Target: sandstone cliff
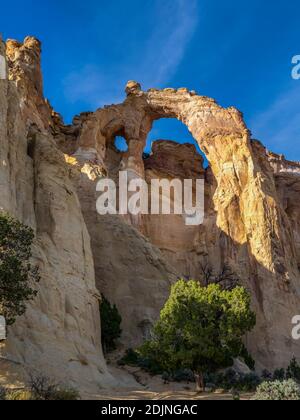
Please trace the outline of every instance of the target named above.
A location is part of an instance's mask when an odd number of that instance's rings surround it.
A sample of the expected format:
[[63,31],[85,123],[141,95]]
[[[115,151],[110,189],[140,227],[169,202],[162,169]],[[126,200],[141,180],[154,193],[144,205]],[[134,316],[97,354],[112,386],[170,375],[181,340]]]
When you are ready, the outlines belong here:
[[[1,347],[0,370],[2,380],[12,372],[48,375],[61,381],[66,381],[80,389],[98,389],[97,385],[109,384],[114,382],[109,374],[102,354],[100,338],[99,293],[95,286],[94,266],[89,237],[82,214],[77,194],[62,153],[58,149],[50,132],[51,118],[51,110],[42,95],[42,84],[40,70],[40,43],[32,38],[26,38],[23,45],[11,40],[6,43],[7,62],[9,70],[9,80],[0,80],[0,139],[1,145],[0,186],[1,208],[13,214],[35,230],[36,236],[34,251],[35,261],[40,269],[41,281],[38,287],[38,295],[33,304],[29,305],[26,315],[19,319],[15,326],[10,329],[7,342]],[[5,54],[4,47],[1,41],[0,53]]]
[[[287,365],[293,355],[300,357],[299,345],[291,337],[291,319],[300,309],[300,236],[298,191],[300,165],[268,152],[259,142],[253,140],[240,112],[234,108],[224,109],[211,99],[183,89],[172,89],[143,91],[137,82],[129,82],[126,88],[127,97],[123,104],[110,106],[76,117],[71,126],[66,126],[44,98],[40,65],[40,43],[33,38],[26,38],[24,42],[8,41],[0,44],[0,53],[6,55],[10,80],[0,80],[0,134],[1,148],[0,185],[1,207],[9,211],[34,228],[36,233],[35,258],[40,267],[42,279],[37,299],[10,332],[7,344],[1,351],[4,359],[9,360],[28,371],[33,369],[67,381],[84,389],[110,385],[114,382],[107,370],[101,349],[100,336],[99,295],[103,293],[118,306],[123,318],[122,344],[127,347],[136,345],[147,335],[169,293],[170,286],[179,276],[200,278],[200,264],[209,263],[216,272],[226,263],[251,291],[258,322],[256,329],[247,339],[247,345],[257,362],[257,367],[271,369]],[[205,220],[203,226],[187,227],[181,216],[101,217],[96,212],[96,181],[106,175],[116,179],[119,170],[126,170],[132,177],[141,177],[149,183],[152,178],[205,178]],[[161,118],[177,118],[187,126],[209,161],[209,167],[205,170],[202,158],[192,146],[163,141],[154,143],[151,157],[143,160],[143,151],[154,121]],[[124,136],[129,150],[123,154],[113,146],[116,136]]]

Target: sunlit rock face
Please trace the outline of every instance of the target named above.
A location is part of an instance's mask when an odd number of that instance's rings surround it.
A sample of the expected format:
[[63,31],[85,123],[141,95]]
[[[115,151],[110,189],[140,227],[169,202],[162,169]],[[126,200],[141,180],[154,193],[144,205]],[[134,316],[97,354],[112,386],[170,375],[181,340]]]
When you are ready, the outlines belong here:
[[[272,368],[286,365],[293,354],[299,354],[299,346],[291,337],[291,321],[299,306],[299,253],[297,249],[299,242],[295,209],[287,209],[283,195],[293,195],[294,182],[290,185],[279,180],[286,173],[298,183],[298,169],[281,159],[280,170],[276,169],[275,157],[252,140],[241,113],[234,108],[224,109],[213,100],[184,89],[171,89],[143,91],[138,83],[130,82],[126,88],[127,98],[122,104],[100,109],[88,117],[83,118],[79,134],[74,141],[74,154],[83,156],[85,150],[94,150],[94,157],[111,177],[115,177],[119,170],[125,170],[150,182],[153,177],[173,179],[177,177],[198,178],[204,177],[206,181],[205,195],[206,199],[204,224],[198,227],[186,227],[180,216],[148,216],[137,218],[126,218],[126,222],[131,224],[161,250],[165,260],[183,277],[201,278],[201,265],[209,263],[217,273],[226,263],[238,275],[244,285],[252,292],[253,304],[257,314],[257,326],[254,332],[247,337],[247,345],[254,355],[259,368]],[[186,146],[160,142],[154,144],[152,155],[147,159],[143,159],[143,151],[154,121],[161,118],[176,118],[186,125],[204,153],[210,165],[204,169],[199,155]],[[120,300],[114,284],[110,285],[106,282],[107,274],[102,270],[96,277],[99,288],[103,284],[113,300],[118,304]],[[120,153],[113,147],[115,136],[124,136],[128,145],[128,152]],[[122,313],[125,319],[131,317],[133,327],[136,321],[128,308]],[[101,236],[100,230],[90,229],[91,238]],[[99,249],[96,245],[92,252],[98,255]],[[123,254],[126,261],[129,250],[125,249]],[[137,265],[131,264],[135,281],[134,270]],[[145,295],[149,296],[146,282]],[[288,166],[294,170],[283,171]]]
[[90,245],[90,238],[83,218],[78,196],[63,154],[58,148],[52,136],[53,126],[50,107],[42,95],[42,81],[40,67],[40,43],[33,38],[26,38],[23,44],[8,40],[6,46],[0,42],[0,54],[6,55],[9,72],[9,80],[0,80],[0,207],[14,215],[34,229],[36,236],[34,247],[34,263],[39,266],[41,280],[38,286],[38,295],[34,302],[30,303],[25,316],[21,317],[13,327],[9,329],[7,342],[1,344],[0,382],[14,382],[25,380],[28,375],[45,375],[58,381],[85,391],[97,391],[99,387],[115,383],[108,372],[102,353],[99,308],[100,293],[96,290],[93,257]]
[[[125,102],[75,117],[72,125],[66,127],[43,96],[40,62],[41,46],[35,38],[26,38],[23,44],[12,40],[0,45],[1,53],[6,56],[10,80],[0,80],[0,135],[1,147],[0,186],[1,206],[34,228],[37,236],[33,255],[40,268],[42,278],[37,299],[28,306],[27,312],[9,332],[9,338],[1,353],[7,359],[19,363],[24,371],[39,371],[84,389],[112,385],[114,381],[107,371],[101,348],[99,297],[101,292],[118,307],[123,319],[121,344],[127,347],[138,345],[147,336],[169,293],[171,285],[180,277],[201,279],[201,267],[208,263],[217,274],[226,263],[251,292],[257,317],[257,328],[245,340],[257,363],[257,368],[286,367],[293,355],[300,357],[299,345],[291,337],[291,320],[300,310],[300,230],[298,213],[299,165],[269,152],[258,142],[252,140],[241,113],[234,108],[224,109],[213,100],[186,89],[143,90],[139,83],[132,81],[126,86]],[[186,226],[182,216],[99,216],[96,211],[97,181],[106,176],[116,180],[120,171],[127,171],[128,176],[142,178],[150,185],[152,179],[205,179],[205,219],[201,226]],[[177,144],[171,141],[154,142],[151,156],[143,155],[147,138],[155,121],[162,118],[176,118],[186,125],[209,162],[208,168],[204,168],[203,159],[192,145]],[[126,140],[128,150],[122,153],[115,148],[115,139],[120,136]]]

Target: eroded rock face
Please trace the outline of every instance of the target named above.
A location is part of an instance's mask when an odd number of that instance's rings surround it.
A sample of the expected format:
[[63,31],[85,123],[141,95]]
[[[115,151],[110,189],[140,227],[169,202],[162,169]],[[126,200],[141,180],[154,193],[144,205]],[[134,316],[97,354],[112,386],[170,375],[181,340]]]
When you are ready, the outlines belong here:
[[[42,95],[42,86],[39,60],[40,56],[40,43],[32,38],[27,38],[22,45],[10,40],[6,46],[9,71],[9,80],[0,80],[0,208],[9,212],[33,228],[36,234],[34,249],[34,262],[39,266],[41,278],[38,288],[38,296],[28,307],[26,315],[18,319],[15,325],[9,330],[8,339],[1,347],[0,377],[2,381],[13,376],[21,374],[20,380],[25,379],[27,374],[44,375],[82,390],[96,392],[99,388],[115,382],[108,372],[102,353],[99,308],[100,295],[95,285],[94,267],[89,235],[82,214],[76,190],[70,176],[70,170],[65,162],[64,155],[58,149],[49,129],[52,123],[50,110]],[[5,45],[0,42],[0,53],[5,55]]]
[[77,169],[74,174],[74,182],[77,188],[85,221],[90,234],[94,260],[97,287],[100,292],[111,302],[116,304],[122,317],[122,342],[126,348],[133,348],[141,344],[143,338],[148,336],[151,327],[155,321],[170,292],[171,284],[175,282],[180,274],[165,261],[159,249],[154,245],[136,228],[142,226],[133,219],[116,215],[100,216],[96,210],[96,202],[98,194],[96,190],[96,182],[103,174],[104,169],[100,167],[98,162],[77,160],[79,156],[71,164]]
[[[298,212],[299,166],[269,152],[258,142],[252,140],[241,113],[234,108],[224,109],[213,100],[185,89],[143,90],[139,83],[132,81],[126,86],[127,99],[122,104],[109,106],[92,113],[85,113],[75,118],[71,126],[64,126],[61,118],[43,97],[40,67],[40,42],[29,37],[21,44],[10,40],[6,47],[10,81],[0,81],[0,126],[1,152],[0,183],[1,205],[36,230],[35,260],[40,264],[42,277],[39,296],[12,330],[4,354],[9,358],[30,368],[43,369],[55,376],[86,388],[112,384],[101,351],[98,302],[100,292],[119,307],[123,320],[123,344],[128,347],[137,345],[147,335],[169,293],[170,287],[179,276],[201,279],[200,267],[207,262],[217,272],[227,263],[251,292],[257,316],[257,328],[247,339],[247,345],[257,362],[257,367],[271,369],[287,365],[293,355],[300,357],[299,345],[291,337],[291,319],[299,312],[300,300],[300,231]],[[117,180],[120,169],[132,177],[140,177],[150,183],[153,178],[205,179],[205,220],[202,226],[187,227],[181,216],[117,216],[100,217],[96,210],[96,182],[106,175]],[[143,160],[143,151],[154,121],[161,118],[176,118],[186,124],[209,161],[209,168],[203,168],[203,159],[191,145],[179,145],[172,142],[155,142],[151,156]],[[115,136],[124,136],[129,150],[121,154],[114,146]]]
[[[229,265],[251,291],[258,321],[255,332],[248,337],[248,346],[256,358],[260,368],[272,368],[286,365],[293,354],[299,355],[299,346],[291,337],[291,320],[298,310],[300,301],[299,263],[296,247],[298,236],[292,226],[292,222],[279,194],[278,177],[274,168],[274,158],[252,140],[240,112],[234,108],[224,109],[211,99],[183,89],[173,89],[142,91],[138,83],[130,82],[126,89],[128,97],[123,104],[99,110],[83,121],[76,142],[75,155],[83,157],[87,152],[112,176],[119,170],[127,170],[132,176],[141,177],[149,181],[153,175],[175,177],[178,173],[189,177],[194,176],[192,167],[184,166],[175,148],[168,154],[158,142],[147,164],[141,156],[154,120],[162,118],[176,118],[186,124],[209,161],[210,166],[205,172],[206,184],[206,212],[204,224],[196,229],[185,228],[181,220],[176,216],[163,220],[160,215],[133,220],[135,227],[161,249],[167,261],[187,277],[199,277],[199,266],[207,260],[217,272],[225,264]],[[127,139],[128,151],[122,155],[112,150],[115,137],[120,135]],[[203,176],[203,168],[199,168],[199,177]]]
[[[180,274],[186,278],[193,278],[198,279],[200,274],[200,266],[201,260],[198,255],[202,254],[207,255],[207,251],[199,248],[200,235],[203,230],[201,226],[187,226],[184,215],[170,215],[148,215],[143,217],[142,227],[146,235],[151,241],[155,245],[161,250],[166,259]],[[149,158],[144,161],[145,171],[145,179],[150,187],[152,179],[169,179],[167,180],[179,179],[182,181],[189,179],[194,180],[207,178],[206,186],[206,214],[209,209],[210,195],[210,186],[206,172],[203,166],[204,162],[202,157],[196,150],[195,146],[191,144],[180,144],[170,141],[161,140],[152,143],[152,152]]]

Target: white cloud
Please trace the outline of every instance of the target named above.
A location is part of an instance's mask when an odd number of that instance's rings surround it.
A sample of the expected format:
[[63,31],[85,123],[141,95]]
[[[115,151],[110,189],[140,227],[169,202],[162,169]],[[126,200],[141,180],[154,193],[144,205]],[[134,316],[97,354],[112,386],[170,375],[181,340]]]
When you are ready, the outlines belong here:
[[73,72],[66,77],[63,84],[65,97],[70,103],[81,101],[94,108],[107,104],[121,102],[124,98],[123,92],[126,83],[129,79],[134,79],[142,83],[144,89],[152,87],[159,87],[166,84],[176,72],[184,56],[187,47],[196,29],[198,20],[197,0],[167,0],[163,2],[159,0],[153,0],[153,29],[140,44],[144,47],[134,48],[135,42],[133,38],[131,49],[127,56],[129,61],[122,59],[112,64],[105,70],[98,64],[89,64]]

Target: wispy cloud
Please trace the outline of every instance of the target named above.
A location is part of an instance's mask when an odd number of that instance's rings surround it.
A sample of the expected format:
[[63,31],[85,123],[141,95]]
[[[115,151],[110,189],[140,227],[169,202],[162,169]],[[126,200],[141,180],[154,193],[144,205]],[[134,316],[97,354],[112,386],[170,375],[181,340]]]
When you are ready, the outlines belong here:
[[196,29],[198,21],[198,9],[197,0],[192,0],[188,1],[184,0],[168,0],[163,2],[159,2],[159,9],[157,10],[156,17],[157,24],[155,29],[147,43],[145,50],[146,53],[143,60],[142,65],[136,72],[148,87],[161,85],[167,82],[176,72],[184,56],[187,47]]
[[287,144],[289,147],[286,156],[291,159],[299,160],[300,152],[300,109],[299,105],[300,89],[300,81],[298,82],[293,82],[292,88],[278,97],[271,106],[259,115],[253,118],[250,122],[250,127],[255,137],[261,140],[272,150],[279,153],[283,150],[287,150]]
[[164,86],[176,72],[184,56],[187,47],[195,32],[198,21],[198,0],[168,0],[162,1],[154,0],[152,4],[152,30],[144,35],[145,39],[139,40],[139,47],[135,48],[135,39],[131,40],[131,47],[127,57],[120,53],[120,60],[110,64],[105,70],[100,64],[89,63],[66,76],[63,85],[64,93],[67,100],[73,103],[79,101],[83,102],[93,108],[99,107],[105,104],[116,103],[122,101],[124,96],[122,94],[127,80],[134,79],[142,83],[143,88],[157,87]]

